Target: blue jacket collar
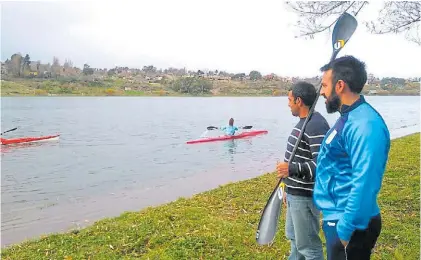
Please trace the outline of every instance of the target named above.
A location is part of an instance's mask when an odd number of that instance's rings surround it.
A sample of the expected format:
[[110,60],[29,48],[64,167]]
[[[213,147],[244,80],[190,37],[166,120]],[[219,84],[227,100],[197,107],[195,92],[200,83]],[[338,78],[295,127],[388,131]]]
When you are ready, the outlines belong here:
[[342,115],[346,113],[350,113],[349,112],[356,108],[363,103],[365,103],[365,99],[363,95],[360,95],[360,98],[352,104],[350,106],[346,105],[342,105],[339,112],[340,112],[341,116]]

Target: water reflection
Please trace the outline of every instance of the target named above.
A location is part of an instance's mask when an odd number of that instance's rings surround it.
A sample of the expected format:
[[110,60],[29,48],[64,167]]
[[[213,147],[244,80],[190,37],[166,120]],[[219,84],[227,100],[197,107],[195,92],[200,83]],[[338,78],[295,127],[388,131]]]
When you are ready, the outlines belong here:
[[1,145],[0,147],[0,151],[2,155],[6,154],[7,153],[11,153],[18,149],[21,150],[39,147],[42,146],[50,146],[57,145],[58,143],[56,140],[52,141],[45,142],[47,141],[41,142],[36,142],[20,143],[8,145]]
[[229,148],[228,149],[228,153],[231,155],[235,154],[238,144],[237,144],[236,140],[229,140],[225,143],[225,147]]
[[234,157],[239,153],[244,153],[244,150],[250,149],[253,143],[252,142],[252,137],[250,138],[236,139],[224,141],[224,146],[223,144],[224,150],[225,150],[227,155],[230,159],[229,161],[232,165],[236,164],[234,162]]

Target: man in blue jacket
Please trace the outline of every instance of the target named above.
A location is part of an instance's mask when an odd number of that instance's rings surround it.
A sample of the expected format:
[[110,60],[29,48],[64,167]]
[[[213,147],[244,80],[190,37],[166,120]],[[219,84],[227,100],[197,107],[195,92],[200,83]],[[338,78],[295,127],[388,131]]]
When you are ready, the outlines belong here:
[[336,260],[369,259],[381,230],[381,217],[377,199],[381,186],[390,147],[390,137],[388,129],[380,114],[370,105],[365,100],[360,94],[367,80],[367,74],[365,64],[352,56],[343,56],[320,68],[323,73],[321,94],[326,100],[326,108],[328,113],[340,112],[340,116],[333,127],[328,131],[322,143],[318,157],[315,185],[313,193],[314,202],[323,215],[323,230],[325,235],[327,248],[327,258]]

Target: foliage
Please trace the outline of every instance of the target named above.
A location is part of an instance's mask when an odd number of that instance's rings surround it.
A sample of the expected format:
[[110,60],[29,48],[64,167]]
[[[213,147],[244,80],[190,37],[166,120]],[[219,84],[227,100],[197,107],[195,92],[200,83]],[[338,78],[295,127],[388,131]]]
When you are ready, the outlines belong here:
[[73,90],[73,88],[69,86],[62,86],[64,87],[60,87],[59,93],[66,94],[72,94]]
[[245,73],[238,73],[234,75],[233,74],[232,79],[243,79],[247,76],[246,75]]
[[42,89],[36,89],[34,92],[36,96],[44,96],[48,94],[46,90]]
[[83,74],[86,75],[91,75],[95,72],[94,71],[90,66],[91,65],[85,64],[84,63]]
[[150,66],[144,66],[142,70],[144,72],[148,75],[152,75],[156,73],[157,72],[157,68],[152,65],[148,65]]
[[26,54],[22,62],[23,62],[22,67],[23,65],[23,69],[29,69],[29,66],[31,62],[30,60],[30,56],[27,54]]
[[116,92],[114,89],[108,88],[105,92],[107,96],[113,96],[117,93]]
[[279,90],[274,90],[272,93],[273,96],[281,96],[282,94],[283,93]]
[[190,77],[186,78],[180,78],[171,83],[170,88],[174,91],[184,94],[189,94],[193,95],[206,94],[210,93],[210,92],[212,88],[212,83],[206,80],[201,79],[197,78]]
[[380,83],[382,87],[388,84],[395,86],[404,86],[405,84],[405,79],[392,77],[386,77],[381,80]]
[[250,79],[253,80],[258,80],[262,79],[262,76],[260,72],[256,71],[251,71],[249,75]]
[[[195,77],[174,77],[174,80],[169,79],[157,81],[161,83],[152,83],[131,81],[127,79],[121,78],[108,77],[101,79],[94,78],[93,75],[76,77],[75,76],[44,79],[14,78],[3,80],[1,86],[1,96],[26,96],[35,94],[34,89],[45,89],[49,94],[63,95],[106,96],[105,89],[110,88],[116,90],[115,95],[122,96],[137,96],[141,95],[152,96],[168,95],[175,96],[197,96],[201,95],[208,96],[217,96],[221,95],[226,96],[268,96],[287,95],[287,90],[291,84],[291,82],[260,80],[213,80],[205,78]],[[407,80],[399,78],[385,78],[381,80],[376,80],[364,88],[364,94],[389,95],[419,95],[420,87],[420,83],[414,80]],[[72,87],[71,93],[68,89],[62,89]],[[371,93],[370,90],[375,90],[376,93]],[[203,88],[203,95],[201,83],[204,83]],[[160,90],[164,91],[164,94],[160,93]],[[311,78],[306,80],[311,82]],[[381,85],[382,80],[385,85]],[[399,85],[404,81],[404,85]],[[377,88],[378,85],[383,88]],[[124,90],[126,86],[128,89]]]

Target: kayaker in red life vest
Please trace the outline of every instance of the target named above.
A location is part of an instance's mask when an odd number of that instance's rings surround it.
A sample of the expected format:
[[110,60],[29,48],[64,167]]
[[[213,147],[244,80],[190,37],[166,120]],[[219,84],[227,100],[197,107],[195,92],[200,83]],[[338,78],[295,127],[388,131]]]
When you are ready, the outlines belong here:
[[231,136],[235,135],[235,132],[239,130],[238,127],[234,126],[234,120],[235,119],[231,118],[229,120],[229,125],[227,126],[221,127],[220,130],[224,131],[226,135],[230,135]]

